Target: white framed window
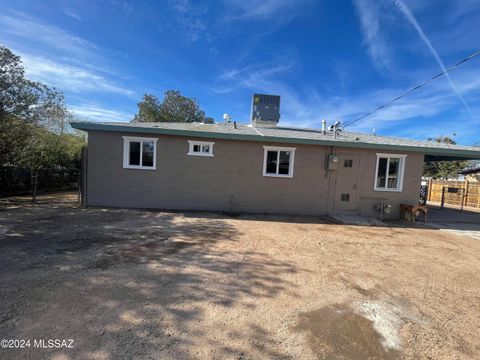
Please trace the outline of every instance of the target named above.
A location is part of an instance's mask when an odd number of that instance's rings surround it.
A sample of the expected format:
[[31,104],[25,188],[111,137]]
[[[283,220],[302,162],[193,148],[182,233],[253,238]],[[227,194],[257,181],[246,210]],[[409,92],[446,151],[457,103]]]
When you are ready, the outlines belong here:
[[188,140],[189,146],[189,150],[187,154],[187,155],[200,156],[205,156],[212,157],[214,156],[213,151],[214,142],[210,142],[194,141]]
[[407,155],[391,154],[385,154],[377,153],[374,189],[376,191],[386,191],[401,192],[403,189],[403,183],[405,164]]
[[282,177],[293,177],[294,161],[294,157],[296,148],[286,147],[280,147],[264,146],[264,155],[263,172],[263,176]]
[[133,169],[156,170],[156,144],[158,139],[156,138],[135,137],[123,136],[124,143],[123,154],[123,168]]

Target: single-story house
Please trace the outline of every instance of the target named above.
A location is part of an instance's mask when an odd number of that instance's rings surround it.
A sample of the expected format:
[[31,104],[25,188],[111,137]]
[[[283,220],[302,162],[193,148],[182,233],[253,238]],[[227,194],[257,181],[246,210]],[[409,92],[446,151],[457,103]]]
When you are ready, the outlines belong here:
[[288,128],[276,125],[242,125],[228,122],[219,124],[187,123],[108,123],[74,122],[71,127],[88,132],[88,146],[84,162],[84,193],[86,206],[96,206],[237,212],[318,215],[346,212],[370,216],[399,217],[399,204],[418,204],[419,194],[424,160],[480,159],[480,150],[476,148],[334,130]]
[[462,170],[457,173],[465,177],[465,180],[473,182],[480,182],[480,166],[476,166],[476,167],[467,168]]

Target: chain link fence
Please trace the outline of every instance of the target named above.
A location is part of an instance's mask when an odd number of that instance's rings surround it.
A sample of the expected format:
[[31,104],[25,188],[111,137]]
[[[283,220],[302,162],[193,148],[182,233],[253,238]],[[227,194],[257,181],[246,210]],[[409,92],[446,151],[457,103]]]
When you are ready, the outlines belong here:
[[62,190],[79,190],[79,181],[80,169],[55,168],[43,168],[36,171],[26,168],[14,166],[0,166],[0,197],[31,194]]

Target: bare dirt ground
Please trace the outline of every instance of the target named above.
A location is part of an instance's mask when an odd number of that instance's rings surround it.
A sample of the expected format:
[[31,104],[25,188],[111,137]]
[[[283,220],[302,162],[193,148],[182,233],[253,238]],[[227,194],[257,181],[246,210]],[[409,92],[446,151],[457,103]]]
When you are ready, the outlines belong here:
[[43,204],[32,206],[26,201],[4,201],[0,207],[0,339],[74,339],[73,349],[49,348],[0,349],[0,358],[105,359],[141,358],[222,359],[298,358],[305,359],[480,359],[480,241],[419,225],[410,228],[394,223],[387,227],[347,226],[333,223],[327,219],[250,215],[231,216],[209,213],[176,213],[159,211],[83,208],[71,203],[74,196],[41,197]]

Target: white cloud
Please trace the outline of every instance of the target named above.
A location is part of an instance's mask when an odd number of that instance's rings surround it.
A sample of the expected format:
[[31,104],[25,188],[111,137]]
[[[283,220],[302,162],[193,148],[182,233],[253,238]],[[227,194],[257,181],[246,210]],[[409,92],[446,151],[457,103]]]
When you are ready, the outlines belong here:
[[[442,71],[446,72],[446,68],[444,63],[431,43],[429,39],[417,21],[415,17],[406,4],[401,0],[395,0],[396,5],[404,15],[409,22],[414,28],[418,34],[420,38],[424,43],[427,47]],[[469,113],[473,116],[473,114],[470,108],[460,93],[452,79],[451,79],[449,74],[445,72],[445,76],[449,82],[453,90]]]
[[208,9],[203,7],[194,5],[188,0],[173,0],[171,3],[171,7],[175,15],[175,21],[185,30],[186,39],[192,42],[197,42],[202,36],[208,40],[210,39],[211,35],[208,30],[208,27],[204,21],[204,17]]
[[83,20],[82,17],[75,12],[71,10],[64,10],[63,13],[69,17],[73,19],[78,21],[82,21]]
[[88,57],[92,57],[97,49],[94,44],[71,34],[55,26],[48,25],[38,21],[23,13],[16,12],[10,14],[4,13],[0,13],[0,22],[3,34],[13,35],[20,38],[28,39],[37,43],[41,43],[51,48],[83,58]]
[[381,3],[374,0],[353,0],[360,22],[362,34],[365,46],[367,47],[369,54],[377,67],[390,69],[392,65],[392,52],[390,46],[387,44],[384,33],[380,29],[381,24],[380,21],[382,14]]
[[92,121],[111,122],[128,122],[133,118],[133,114],[131,112],[108,109],[94,104],[81,104],[77,105],[71,105],[67,107],[71,110],[75,117],[82,120]]
[[42,57],[34,56],[16,52],[21,56],[28,78],[45,83],[48,85],[56,87],[61,90],[75,93],[79,93],[92,91],[99,92],[108,92],[130,97],[135,97],[135,92],[130,89],[125,88],[114,83],[97,73],[80,67],[53,61]]
[[269,85],[273,78],[291,69],[295,64],[294,60],[285,64],[272,64],[250,65],[246,67],[238,69],[232,69],[224,72],[218,77],[219,86],[214,87],[213,91],[217,93],[226,93],[231,92],[240,88],[264,89],[269,87]]
[[[356,95],[332,97],[321,96],[314,88],[303,92],[297,86],[293,87],[280,80],[280,74],[289,69],[291,64],[272,66],[249,66],[224,72],[220,77],[223,86],[216,90],[221,93],[230,92],[246,89],[281,95],[281,125],[311,128],[320,128],[322,119],[326,119],[330,123],[336,121],[349,122],[404,93],[406,89],[393,87],[371,92],[367,94],[361,93]],[[403,132],[399,130],[398,135],[413,136],[421,139],[449,132],[456,132],[465,139],[469,137],[463,129],[465,123],[457,121],[444,121],[436,127],[426,126],[425,119],[430,118],[429,124],[438,116],[458,107],[458,102],[447,82],[438,80],[405,98],[363,119],[347,129],[351,131],[371,132],[374,127],[380,133],[384,133],[393,126],[405,125]],[[476,75],[478,69],[472,68],[465,68],[455,74],[459,85],[459,90],[470,98],[471,103],[480,102],[480,81]],[[465,114],[461,114],[461,108],[456,117],[466,119]]]
[[12,12],[8,13],[0,13],[0,25],[3,31],[0,35],[0,39],[6,40],[14,52],[20,56],[25,67],[28,78],[53,86],[64,92],[77,94],[84,93],[112,93],[128,97],[135,97],[134,91],[119,84],[114,80],[119,78],[112,70],[112,66],[106,66],[105,58],[102,54],[103,49],[99,49],[95,44],[72,34],[60,28],[45,23],[20,12]]
[[223,0],[228,8],[230,15],[227,17],[231,19],[256,20],[263,20],[280,16],[280,15],[288,17],[292,15],[292,11],[296,11],[305,7],[310,1],[304,0],[293,1],[289,0]]

